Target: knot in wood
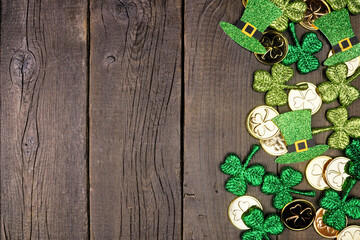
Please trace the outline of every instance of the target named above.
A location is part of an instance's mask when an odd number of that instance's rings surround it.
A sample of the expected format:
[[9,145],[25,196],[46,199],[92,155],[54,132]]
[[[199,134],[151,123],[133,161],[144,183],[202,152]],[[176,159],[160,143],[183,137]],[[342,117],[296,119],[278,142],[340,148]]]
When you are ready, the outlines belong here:
[[113,0],[112,5],[112,12],[113,16],[120,19],[121,20],[129,19],[134,16],[135,16],[137,11],[136,6],[137,5],[133,2],[125,0]]
[[18,85],[21,85],[29,83],[34,79],[35,79],[36,67],[36,61],[35,57],[30,51],[23,49],[21,49],[16,52],[13,56],[10,62],[10,67],[9,69],[12,82]]

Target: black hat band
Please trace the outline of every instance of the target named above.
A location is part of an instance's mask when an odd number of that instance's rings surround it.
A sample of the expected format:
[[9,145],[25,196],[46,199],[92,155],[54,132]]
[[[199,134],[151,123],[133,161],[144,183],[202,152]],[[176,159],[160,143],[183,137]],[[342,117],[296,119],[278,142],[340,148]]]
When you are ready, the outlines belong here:
[[338,42],[338,44],[334,45],[333,48],[333,53],[335,54],[341,52],[343,52],[350,49],[355,45],[359,43],[357,36],[355,36],[351,38],[346,38]]
[[248,22],[246,23],[240,20],[239,19],[235,26],[240,29],[243,33],[251,38],[252,37],[253,37],[258,40],[260,40],[263,34],[262,32],[261,32],[254,26]]
[[304,152],[308,150],[310,148],[315,146],[316,145],[314,139],[310,139],[310,140],[303,139],[303,140],[296,141],[294,144],[290,145],[287,146],[288,152],[289,153],[295,152],[299,153],[300,152]]

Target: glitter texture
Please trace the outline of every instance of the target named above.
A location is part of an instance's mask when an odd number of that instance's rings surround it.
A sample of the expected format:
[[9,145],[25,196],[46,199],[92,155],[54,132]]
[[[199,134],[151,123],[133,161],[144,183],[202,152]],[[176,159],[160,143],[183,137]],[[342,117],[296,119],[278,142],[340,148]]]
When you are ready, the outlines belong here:
[[358,180],[359,182],[360,180],[360,139],[353,139],[351,143],[346,149],[345,151],[345,155],[352,160],[348,162],[345,168],[346,173],[352,176]]
[[[280,131],[284,138],[286,142],[287,146],[290,145],[295,144],[296,141],[304,140],[308,140],[312,139],[311,124],[311,109],[307,109],[303,110],[300,110],[288,112],[280,115],[271,120],[279,127]],[[317,145],[310,148],[306,151],[300,152],[295,152],[287,153],[277,158],[276,161],[278,163],[292,163],[306,161],[310,160],[322,154],[328,150],[329,146],[325,145]]]
[[314,135],[322,132],[331,131],[335,131],[329,136],[328,141],[330,148],[343,150],[349,145],[350,141],[350,137],[355,138],[360,138],[360,117],[355,117],[348,119],[348,110],[344,107],[339,107],[337,108],[331,109],[327,111],[326,116],[329,122],[333,124],[333,126],[320,128],[315,128],[311,130]]
[[317,35],[313,32],[309,32],[304,34],[302,38],[301,43],[297,40],[295,29],[295,25],[292,21],[289,25],[289,30],[294,41],[296,45],[289,45],[289,49],[288,53],[286,57],[282,63],[287,66],[297,62],[297,67],[298,71],[302,74],[306,74],[312,71],[317,70],[320,66],[319,60],[312,55],[322,50],[323,45],[322,42],[318,39]]
[[243,233],[241,239],[244,240],[265,239],[269,239],[268,234],[275,235],[279,235],[284,231],[284,227],[280,217],[276,214],[270,214],[265,218],[264,214],[261,209],[256,207],[252,207],[242,215],[242,220],[250,229]]
[[[265,29],[276,19],[282,15],[282,12],[275,4],[268,0],[249,0],[246,8],[242,16],[241,20],[244,22],[248,22],[257,28],[260,32],[264,32]],[[221,22],[220,25],[226,34],[238,44],[250,51],[261,54],[265,54],[266,50],[262,44],[256,39],[252,37],[246,35],[239,29],[235,26],[229,23]]]
[[271,70],[271,74],[264,70],[257,70],[254,74],[253,89],[258,92],[267,92],[265,97],[265,101],[267,105],[274,106],[279,106],[284,105],[288,102],[288,97],[284,89],[290,89],[305,90],[308,88],[308,84],[294,85],[286,85],[285,83],[293,78],[294,74],[294,70],[290,67],[284,66],[283,64],[277,63],[272,66]]
[[270,0],[283,11],[283,14],[273,22],[270,25],[270,27],[282,32],[286,30],[288,26],[289,19],[294,22],[298,22],[302,21],[305,16],[305,12],[307,8],[307,5],[302,0],[298,0],[290,2],[290,0]]
[[343,195],[341,199],[339,193],[332,189],[328,189],[326,190],[323,198],[319,201],[319,206],[327,210],[323,216],[323,222],[328,226],[340,231],[346,227],[346,216],[352,219],[360,219],[360,199],[355,197],[347,200],[348,194],[355,184],[356,180],[350,177],[345,180],[343,187]]
[[330,67],[326,69],[326,76],[331,81],[326,81],[320,84],[319,84],[318,88],[320,96],[325,103],[330,103],[338,98],[341,105],[347,107],[360,97],[359,91],[356,87],[352,86],[347,78],[348,69],[345,63],[341,63]]
[[[355,36],[350,22],[349,12],[345,9],[338,11],[334,11],[319,18],[313,24],[320,29],[330,42],[332,46],[336,45],[340,41],[346,38],[350,38]],[[360,56],[360,44],[358,43],[348,50],[341,52],[335,54],[329,58],[323,64],[329,66],[333,65],[346,62]]]
[[360,0],[326,0],[332,8],[336,11],[338,11],[346,7],[347,6],[349,11],[353,14],[359,14],[360,12]]
[[303,176],[301,172],[294,169],[290,167],[284,167],[280,173],[280,177],[272,173],[267,173],[264,178],[264,182],[260,190],[265,194],[270,195],[274,195],[272,203],[276,209],[282,209],[285,205],[293,200],[291,193],[296,194],[315,197],[315,191],[300,191],[291,189],[301,183],[303,179]]
[[255,153],[259,151],[260,147],[259,145],[254,145],[251,151],[243,164],[241,162],[240,158],[236,154],[232,153],[227,155],[224,162],[220,166],[222,172],[226,174],[231,176],[227,181],[225,187],[226,190],[238,196],[242,196],[246,193],[248,184],[255,186],[261,185],[263,181],[263,177],[265,173],[265,167],[259,164],[255,164],[249,167],[248,166],[249,162],[255,154]]

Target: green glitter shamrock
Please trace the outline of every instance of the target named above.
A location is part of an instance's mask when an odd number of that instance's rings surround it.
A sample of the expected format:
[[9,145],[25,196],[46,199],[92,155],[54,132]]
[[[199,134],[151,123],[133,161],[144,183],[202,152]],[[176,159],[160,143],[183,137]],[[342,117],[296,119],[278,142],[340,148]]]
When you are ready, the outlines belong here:
[[349,11],[353,14],[359,14],[360,12],[360,0],[326,0],[335,11],[341,10],[342,9],[346,7],[347,4],[347,6]]
[[222,172],[226,174],[231,176],[227,181],[225,186],[226,190],[238,196],[242,196],[246,193],[248,184],[255,186],[261,185],[263,181],[263,177],[265,173],[265,167],[259,164],[255,164],[249,167],[248,166],[249,162],[257,151],[259,151],[260,147],[259,145],[254,145],[250,153],[247,157],[244,163],[242,164],[240,159],[237,155],[232,153],[227,155],[225,160],[220,167]]
[[360,140],[359,138],[357,139],[353,139],[349,146],[345,149],[345,155],[352,160],[348,162],[345,167],[345,171],[350,175],[360,181]]
[[326,69],[326,76],[331,81],[326,81],[318,85],[318,89],[321,97],[324,102],[327,103],[333,102],[335,99],[339,98],[339,101],[342,106],[348,106],[360,97],[359,90],[355,87],[350,85],[350,82],[356,78],[352,77],[347,79],[348,68],[345,63],[341,63],[330,67]]
[[288,27],[289,19],[294,22],[300,22],[304,19],[307,6],[303,1],[299,0],[295,0],[290,3],[290,0],[270,0],[278,7],[282,10],[283,14],[269,25],[271,27],[281,32],[285,31]]
[[298,0],[292,1],[290,4],[290,0],[271,0],[274,4],[282,10],[283,14],[278,18],[270,24],[270,26],[278,31],[282,32],[286,30],[288,26],[289,19],[294,22],[298,22],[302,21],[305,16],[305,12],[307,8],[307,5],[302,0]]
[[322,42],[318,39],[317,35],[313,32],[307,32],[302,36],[301,45],[296,36],[295,25],[292,21],[289,25],[289,29],[292,37],[296,45],[289,45],[288,53],[282,63],[287,66],[297,62],[297,67],[298,71],[302,74],[306,74],[319,68],[320,66],[319,60],[313,55],[321,50],[323,46]]
[[333,124],[333,126],[320,128],[315,128],[311,130],[313,135],[324,132],[329,131],[335,131],[329,137],[327,142],[330,148],[343,150],[349,145],[350,141],[350,137],[355,138],[360,137],[360,117],[355,117],[348,119],[348,110],[344,107],[340,107],[332,109],[327,111],[326,116],[329,122]]
[[279,177],[272,173],[268,173],[265,175],[263,184],[261,190],[264,194],[271,195],[275,195],[272,202],[274,207],[277,209],[282,209],[285,205],[293,200],[291,193],[303,195],[308,196],[315,196],[315,191],[300,191],[291,189],[301,183],[303,179],[302,173],[290,167],[284,167],[281,172]]
[[243,221],[250,229],[243,233],[241,240],[260,240],[264,239],[269,240],[268,234],[275,235],[279,235],[284,231],[284,227],[280,217],[276,214],[270,214],[265,218],[264,214],[261,209],[256,207],[252,207],[241,216]]
[[305,90],[308,88],[308,84],[294,85],[286,85],[285,83],[291,79],[294,75],[294,70],[290,67],[284,66],[283,64],[277,63],[272,66],[271,70],[271,74],[264,70],[257,70],[254,74],[253,89],[258,92],[267,92],[265,98],[266,104],[272,106],[279,106],[287,104],[288,99],[287,95],[284,89],[292,89]]
[[343,185],[343,189],[344,193],[342,199],[339,195],[339,193],[332,189],[327,189],[325,192],[324,197],[320,199],[319,203],[320,207],[321,207],[327,210],[323,216],[323,222],[328,226],[340,231],[346,227],[346,216],[352,219],[360,219],[360,199],[355,197],[351,199],[346,200],[350,191],[353,187],[356,182],[357,181],[349,176],[345,181]]

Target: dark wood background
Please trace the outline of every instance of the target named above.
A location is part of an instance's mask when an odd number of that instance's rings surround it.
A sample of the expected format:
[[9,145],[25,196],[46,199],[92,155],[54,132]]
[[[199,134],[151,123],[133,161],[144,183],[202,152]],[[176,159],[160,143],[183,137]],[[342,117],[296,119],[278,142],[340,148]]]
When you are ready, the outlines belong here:
[[[219,26],[220,20],[234,22],[242,15],[243,7],[240,0],[43,0],[1,0],[1,70],[0,75],[1,119],[1,208],[1,239],[239,239],[240,231],[232,226],[227,216],[227,208],[235,196],[225,191],[224,186],[227,176],[221,173],[219,166],[228,152],[235,152],[244,157],[252,144],[258,142],[247,133],[245,125],[246,115],[255,107],[264,103],[264,95],[251,90],[253,72],[259,69],[271,69],[257,61],[251,53],[241,48],[225,35]],[[286,231],[275,239],[322,239],[313,228],[300,232]],[[268,171],[277,172],[282,166],[275,164],[273,157],[261,150],[252,161],[266,165]],[[296,74],[291,83],[303,81],[318,83],[324,80],[324,67],[307,75]],[[249,189],[248,194],[257,197],[262,203],[266,212],[273,212],[270,196],[266,196],[255,187]],[[329,125],[324,116],[326,109],[338,106],[334,103],[323,107],[313,118],[313,127]],[[323,35],[317,32],[325,46],[317,56],[324,61],[330,46]],[[351,20],[356,34],[360,36],[360,16],[353,16]],[[359,101],[350,106],[351,116],[360,116]],[[325,143],[328,132],[315,137],[318,142]],[[304,171],[306,162],[291,165],[297,169]],[[311,189],[304,179],[298,189]],[[328,155],[337,156],[342,152],[329,150]],[[296,25],[300,37],[305,31],[301,26]],[[358,186],[351,194],[360,196]],[[280,107],[279,112],[288,112],[288,107]],[[307,198],[315,204],[321,192],[316,199]],[[359,79],[353,84],[360,87]]]

